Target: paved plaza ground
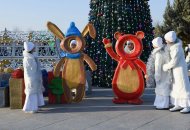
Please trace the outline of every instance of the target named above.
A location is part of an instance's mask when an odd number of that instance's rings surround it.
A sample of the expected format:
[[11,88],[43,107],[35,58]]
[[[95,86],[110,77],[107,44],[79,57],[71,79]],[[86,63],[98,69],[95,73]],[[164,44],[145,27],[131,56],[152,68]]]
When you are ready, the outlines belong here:
[[144,104],[140,105],[118,104],[113,104],[112,102],[113,94],[111,89],[93,88],[92,94],[86,96],[86,97],[81,103],[75,104],[68,104],[48,105],[44,106],[40,112],[35,114],[26,114],[20,110],[12,110],[8,108],[0,108],[0,130],[190,130],[190,114],[182,114],[178,112],[170,112],[167,110],[155,110],[152,104],[155,96],[154,89],[146,89],[144,94],[141,98],[144,100]]

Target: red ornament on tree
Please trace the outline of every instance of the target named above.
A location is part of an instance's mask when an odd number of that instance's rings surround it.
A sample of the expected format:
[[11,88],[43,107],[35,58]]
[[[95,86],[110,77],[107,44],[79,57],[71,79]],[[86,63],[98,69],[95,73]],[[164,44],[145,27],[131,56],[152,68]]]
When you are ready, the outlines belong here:
[[97,16],[99,17],[104,15],[102,13],[98,13]]

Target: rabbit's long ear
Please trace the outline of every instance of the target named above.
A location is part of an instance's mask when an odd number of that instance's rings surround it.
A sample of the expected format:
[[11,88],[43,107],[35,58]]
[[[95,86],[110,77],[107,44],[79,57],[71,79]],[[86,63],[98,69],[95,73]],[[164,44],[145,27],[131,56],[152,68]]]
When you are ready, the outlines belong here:
[[61,40],[63,40],[65,36],[64,35],[60,29],[54,24],[51,22],[47,22],[47,26],[48,28],[55,36]]
[[88,23],[85,27],[83,31],[82,32],[82,36],[85,37],[89,31],[89,34],[94,40],[96,36],[96,32],[95,28],[92,23]]

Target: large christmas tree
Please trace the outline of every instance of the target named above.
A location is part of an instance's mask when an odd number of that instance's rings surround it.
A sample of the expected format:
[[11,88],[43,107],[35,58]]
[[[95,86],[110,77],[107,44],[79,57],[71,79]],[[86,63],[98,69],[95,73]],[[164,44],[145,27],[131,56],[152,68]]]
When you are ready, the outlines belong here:
[[152,23],[149,6],[148,4],[148,0],[91,0],[90,3],[90,7],[91,9],[89,15],[89,21],[93,23],[95,27],[97,32],[97,36],[95,40],[93,40],[89,37],[87,37],[87,42],[86,53],[94,60],[98,67],[97,71],[93,73],[92,80],[94,85],[97,85],[101,87],[111,87],[112,79],[117,63],[113,60],[110,57],[106,52],[106,51],[103,44],[102,45],[102,40],[103,38],[107,38],[111,39],[113,46],[115,46],[114,32],[118,31],[124,34],[134,34],[138,31],[143,31],[145,34],[145,39],[143,40],[144,50],[141,56],[142,61],[143,59],[146,63],[146,61],[150,53],[152,48],[151,46],[151,42],[153,38],[153,30]]

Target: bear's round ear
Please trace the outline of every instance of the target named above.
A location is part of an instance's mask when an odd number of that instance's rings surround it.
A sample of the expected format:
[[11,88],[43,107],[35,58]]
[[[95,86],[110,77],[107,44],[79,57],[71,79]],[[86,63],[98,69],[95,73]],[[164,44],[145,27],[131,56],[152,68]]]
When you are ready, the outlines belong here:
[[114,37],[116,40],[120,39],[118,38],[122,36],[120,32],[115,32]]
[[137,31],[136,34],[137,37],[142,40],[144,37],[144,32],[142,31]]

